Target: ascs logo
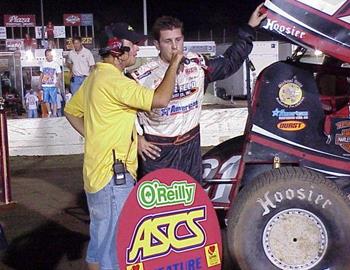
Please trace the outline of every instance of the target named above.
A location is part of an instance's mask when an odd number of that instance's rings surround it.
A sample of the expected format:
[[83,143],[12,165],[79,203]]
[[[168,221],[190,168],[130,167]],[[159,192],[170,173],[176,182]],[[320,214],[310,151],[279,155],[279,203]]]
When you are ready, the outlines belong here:
[[206,219],[206,207],[202,207],[198,208],[192,208],[187,210],[177,211],[166,213],[162,213],[158,215],[152,215],[144,218],[137,226],[127,252],[127,263],[130,264],[139,260],[144,261],[148,259],[156,258],[161,256],[165,256],[172,251],[178,252],[182,252],[203,246],[206,239],[205,233],[200,223]]

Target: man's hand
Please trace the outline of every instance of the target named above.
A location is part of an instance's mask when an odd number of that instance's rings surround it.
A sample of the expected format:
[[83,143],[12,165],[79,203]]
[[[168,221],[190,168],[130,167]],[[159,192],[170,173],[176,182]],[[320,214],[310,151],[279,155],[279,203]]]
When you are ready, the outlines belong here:
[[266,13],[261,13],[260,9],[263,7],[264,3],[263,3],[259,5],[252,14],[248,22],[249,25],[254,28],[258,26],[261,22],[261,21],[265,19],[267,15]]
[[138,136],[138,154],[141,156],[142,160],[146,161],[146,156],[154,160],[155,159],[160,156],[161,149],[155,145],[147,141],[144,137],[145,136]]

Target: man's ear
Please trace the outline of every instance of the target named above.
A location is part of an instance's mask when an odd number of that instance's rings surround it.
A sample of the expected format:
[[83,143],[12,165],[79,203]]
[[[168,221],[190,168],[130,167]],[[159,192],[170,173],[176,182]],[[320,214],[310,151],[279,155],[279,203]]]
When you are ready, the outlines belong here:
[[160,51],[159,41],[155,40],[154,39],[153,43],[158,51],[159,49]]

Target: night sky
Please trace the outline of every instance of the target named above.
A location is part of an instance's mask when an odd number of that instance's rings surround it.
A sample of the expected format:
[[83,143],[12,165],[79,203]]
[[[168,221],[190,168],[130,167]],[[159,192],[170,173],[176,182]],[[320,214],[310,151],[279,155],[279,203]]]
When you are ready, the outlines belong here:
[[[217,0],[186,0],[147,0],[148,12],[148,30],[156,18],[162,15],[172,15],[177,17],[184,22],[186,32],[197,31],[197,30],[204,31],[211,29],[215,30],[225,28],[230,28],[240,23],[247,21],[251,13],[254,9],[261,1],[249,0],[233,0],[229,1]],[[44,9],[45,25],[48,20],[52,20],[55,25],[62,25],[63,18],[63,13],[94,13],[95,27],[98,31],[102,26],[111,22],[126,21],[132,25],[139,31],[143,31],[143,1],[141,0],[71,0],[44,0]],[[40,10],[40,0],[23,0],[19,1],[7,0],[0,0],[0,25],[3,25],[3,14],[35,14],[37,17],[37,24],[41,23]]]

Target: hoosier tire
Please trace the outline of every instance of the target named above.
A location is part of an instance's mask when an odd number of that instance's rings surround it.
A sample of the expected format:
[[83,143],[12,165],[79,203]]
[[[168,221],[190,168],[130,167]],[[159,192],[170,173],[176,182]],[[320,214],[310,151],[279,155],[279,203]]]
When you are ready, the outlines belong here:
[[321,175],[302,168],[285,167],[265,173],[255,179],[254,184],[245,186],[232,206],[228,214],[228,243],[231,256],[242,270],[274,270],[281,269],[285,270],[332,269],[342,270],[350,269],[350,202],[339,188],[332,182]]

